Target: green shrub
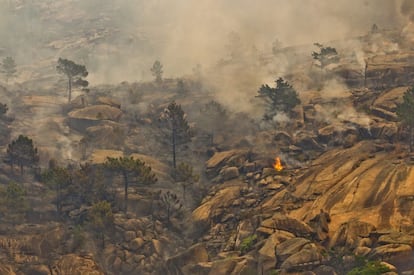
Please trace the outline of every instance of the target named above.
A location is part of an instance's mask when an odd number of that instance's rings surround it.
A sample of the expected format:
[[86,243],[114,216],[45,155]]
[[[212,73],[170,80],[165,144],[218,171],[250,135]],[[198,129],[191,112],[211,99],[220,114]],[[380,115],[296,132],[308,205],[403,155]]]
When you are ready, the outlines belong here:
[[240,245],[240,250],[243,254],[251,250],[254,244],[256,243],[257,239],[257,235],[255,234],[252,235],[247,237],[243,239]]
[[347,275],[379,275],[390,271],[390,269],[386,266],[377,261],[369,261],[363,266],[353,268],[350,272],[347,273]]

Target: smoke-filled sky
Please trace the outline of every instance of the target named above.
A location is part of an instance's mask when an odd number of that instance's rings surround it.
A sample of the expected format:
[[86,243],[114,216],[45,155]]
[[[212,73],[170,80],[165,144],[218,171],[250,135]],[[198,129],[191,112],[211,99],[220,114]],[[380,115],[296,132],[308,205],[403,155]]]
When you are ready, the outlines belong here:
[[[197,63],[207,67],[228,56],[231,51],[231,33],[236,34],[240,44],[246,49],[254,48],[261,52],[270,52],[272,43],[277,39],[285,46],[327,41],[365,34],[375,22],[381,28],[391,28],[401,24],[403,18],[412,16],[412,1],[390,0],[262,0],[257,1],[245,0],[116,0],[0,0],[0,32],[3,55],[14,55],[22,63],[46,56],[56,58],[61,55],[88,63],[91,73],[97,81],[139,80],[150,76],[149,69],[155,59],[160,59],[164,65],[165,75],[173,77],[188,73]],[[102,39],[93,40],[95,33],[102,35]],[[96,75],[103,74],[101,79]]]

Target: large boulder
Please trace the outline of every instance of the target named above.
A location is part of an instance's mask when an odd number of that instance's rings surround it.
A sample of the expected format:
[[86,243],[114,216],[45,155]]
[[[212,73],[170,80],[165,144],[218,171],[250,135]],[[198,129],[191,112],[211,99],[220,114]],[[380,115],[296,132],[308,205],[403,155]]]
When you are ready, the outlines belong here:
[[377,107],[371,107],[370,112],[374,115],[389,121],[394,121],[394,122],[398,121],[398,119],[397,115],[393,112]]
[[289,217],[280,213],[276,213],[269,219],[263,221],[257,231],[265,233],[270,230],[274,232],[277,230],[283,230],[292,233],[296,236],[301,237],[310,237],[314,235],[314,230],[307,224],[294,218]]
[[74,110],[68,113],[68,122],[69,126],[79,131],[83,132],[87,128],[92,126],[96,126],[103,120],[119,121],[123,113],[120,109],[106,105],[94,105],[92,106],[88,106],[84,108]]
[[7,264],[0,264],[0,274],[9,275],[16,275],[12,266]]
[[385,245],[379,246],[373,249],[369,255],[370,258],[375,259],[385,260],[387,259],[398,258],[402,259],[406,257],[409,258],[412,256],[412,248],[410,245],[404,244],[389,244]]
[[67,274],[80,275],[84,274],[93,275],[104,275],[105,273],[97,264],[91,257],[84,256],[84,257],[77,255],[73,254],[69,254],[63,256],[56,261],[52,269],[53,270],[52,274]]
[[221,260],[215,261],[213,262],[210,270],[209,275],[240,275],[257,274],[257,263],[251,256],[247,255],[242,257],[232,257]]
[[395,112],[397,104],[401,103],[402,101],[403,94],[407,91],[408,87],[404,86],[406,87],[400,87],[392,89],[386,92],[381,94],[374,102],[373,104],[374,106],[391,112]]
[[225,166],[238,166],[242,167],[246,160],[245,156],[247,152],[242,150],[228,150],[230,151],[216,152],[206,163],[206,173],[209,177],[213,177],[217,175],[220,170]]
[[190,267],[202,262],[208,262],[209,256],[204,244],[199,243],[192,246],[186,250],[174,256],[167,259],[166,264],[166,268],[169,274],[182,274],[184,270],[191,268]]
[[228,209],[232,205],[234,201],[240,197],[241,191],[243,187],[243,184],[241,184],[237,181],[238,185],[225,187],[219,190],[209,197],[204,200],[200,206],[193,211],[192,216],[193,221],[201,225],[201,224],[208,225],[212,219],[217,221],[225,211],[222,209]]
[[224,167],[220,172],[220,176],[222,181],[226,181],[239,177],[239,171],[237,167]]
[[299,251],[293,254],[286,259],[281,265],[281,269],[285,269],[289,271],[292,270],[302,270],[306,268],[309,269],[312,267],[319,266],[322,260],[322,256],[318,247],[314,244],[307,244]]
[[392,232],[389,234],[381,235],[378,240],[378,243],[381,244],[406,244],[412,246],[414,246],[414,236],[406,233],[400,232]]
[[118,100],[108,97],[100,97],[97,99],[97,103],[100,104],[106,105],[120,109],[121,108],[121,104]]
[[115,122],[107,120],[102,122],[98,124],[100,125],[93,126],[86,128],[86,135],[89,141],[93,143],[94,146],[100,148],[115,149],[120,147],[124,143],[124,139],[126,131],[126,128],[122,124]]
[[361,239],[369,237],[370,233],[375,230],[375,226],[369,223],[367,223],[362,221],[354,220],[349,221],[349,222],[342,224],[338,230],[335,233],[330,243],[330,247],[335,247],[344,246],[352,249],[357,247]]
[[307,239],[303,238],[291,238],[281,243],[276,246],[276,253],[277,257],[280,262],[283,262],[292,255],[300,251],[306,245],[311,243],[312,242]]
[[323,151],[324,149],[325,148],[316,141],[317,137],[313,135],[313,134],[309,132],[302,131],[295,134],[295,145],[305,150],[310,150]]
[[258,260],[259,264],[259,268],[266,274],[275,268],[277,263],[276,252],[276,246],[285,241],[296,237],[291,233],[284,231],[278,230],[266,239],[264,244],[258,252],[259,253]]

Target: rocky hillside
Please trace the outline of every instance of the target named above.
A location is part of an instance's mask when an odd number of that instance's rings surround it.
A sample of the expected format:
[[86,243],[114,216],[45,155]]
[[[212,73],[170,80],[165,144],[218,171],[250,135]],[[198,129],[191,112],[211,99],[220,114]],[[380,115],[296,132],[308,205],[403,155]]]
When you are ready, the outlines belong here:
[[[56,22],[55,27],[39,45],[43,50],[32,64],[18,66],[19,74],[13,81],[0,83],[0,94],[9,108],[0,117],[0,206],[0,274],[235,274],[414,274],[414,154],[409,152],[409,131],[399,120],[396,110],[408,88],[413,85],[412,44],[403,37],[400,30],[378,30],[348,41],[329,41],[339,52],[328,65],[312,57],[313,45],[277,49],[272,54],[256,52],[254,62],[246,62],[251,56],[225,58],[202,75],[196,73],[180,78],[98,85],[90,84],[88,94],[75,89],[73,100],[68,103],[66,96],[67,79],[59,77],[55,69],[55,55],[65,55],[85,61],[94,79],[106,77],[99,66],[90,60],[114,53],[127,42],[149,51],[150,45],[134,31],[128,39],[111,16],[111,1],[103,1],[98,14],[93,13],[94,8],[78,0],[67,12],[68,1],[32,1],[31,7],[40,14],[38,25]],[[284,77],[297,91],[301,102],[290,111],[263,119],[268,107],[256,94],[262,83],[248,93],[251,97],[244,101],[229,98],[216,90],[220,85],[239,98],[248,96],[226,79],[232,68],[257,71],[278,64],[280,59],[292,60],[286,67]],[[10,165],[9,146],[20,135],[31,137],[37,150],[39,160],[21,170]],[[175,140],[174,129],[167,111],[173,102],[182,108],[188,136],[186,140]],[[150,171],[140,168],[138,177],[130,166],[115,169],[108,164],[108,158],[138,160],[151,167]],[[29,1],[9,1],[9,8],[17,15],[25,11]],[[157,179],[146,186],[143,176],[146,172]],[[114,55],[119,64],[127,63],[127,55]],[[250,79],[242,79],[239,84],[252,85]],[[260,74],[255,80],[268,77]],[[174,168],[173,149],[177,162]],[[111,46],[112,39],[120,42]]]

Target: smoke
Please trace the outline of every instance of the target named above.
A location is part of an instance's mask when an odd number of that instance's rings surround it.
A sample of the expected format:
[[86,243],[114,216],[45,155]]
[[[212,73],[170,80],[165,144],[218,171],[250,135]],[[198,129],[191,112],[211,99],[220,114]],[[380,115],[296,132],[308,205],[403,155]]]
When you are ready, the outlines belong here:
[[320,92],[321,97],[327,101],[334,100],[335,104],[327,104],[319,105],[317,109],[317,120],[324,122],[327,122],[331,124],[339,124],[343,122],[350,122],[364,126],[368,128],[371,122],[369,116],[364,113],[359,112],[350,104],[346,104],[340,100],[346,101],[350,99],[351,94],[347,86],[339,80],[332,79],[325,82],[323,88]]
[[[230,33],[237,33],[241,45],[239,54],[255,47],[258,52],[271,53],[272,43],[276,37],[287,46],[340,39],[365,33],[373,23],[378,22],[387,27],[393,27],[398,23],[399,9],[397,1],[383,0],[355,0],[325,1],[299,0],[286,1],[262,0],[259,5],[246,0],[213,1],[167,0],[150,1],[136,0],[93,0],[79,1],[59,0],[55,1],[45,0],[34,1],[24,0],[0,0],[2,7],[0,14],[0,34],[3,38],[0,46],[12,55],[18,55],[21,63],[47,57],[56,58],[61,55],[88,64],[91,82],[113,82],[141,80],[150,78],[149,68],[155,59],[160,59],[164,66],[166,77],[174,77],[190,73],[195,64],[202,64],[205,68],[213,66],[220,60],[229,56],[228,39]],[[409,1],[405,1],[403,7],[412,7]]]
[[401,5],[400,12],[401,10],[401,14],[408,18],[411,22],[414,22],[414,2],[410,0],[404,0]]

